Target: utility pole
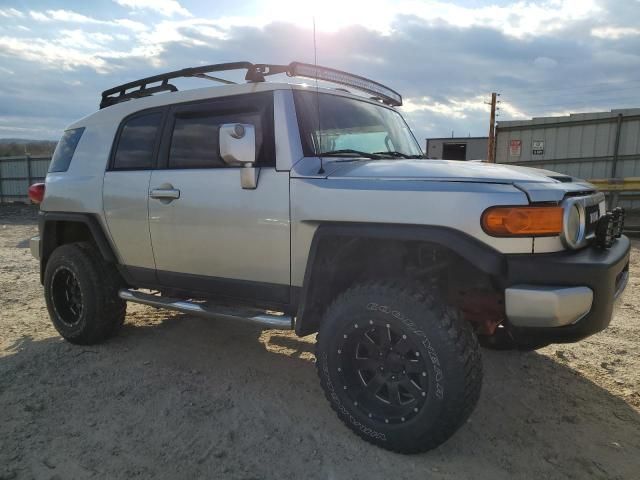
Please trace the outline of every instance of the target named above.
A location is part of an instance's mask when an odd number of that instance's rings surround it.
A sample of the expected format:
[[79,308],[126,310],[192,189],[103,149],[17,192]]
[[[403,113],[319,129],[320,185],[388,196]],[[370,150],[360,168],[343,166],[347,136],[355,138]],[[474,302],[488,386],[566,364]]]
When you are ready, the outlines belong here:
[[491,103],[484,102],[491,105],[490,122],[488,142],[487,163],[495,163],[494,153],[495,151],[495,123],[496,113],[497,97],[499,94],[494,91],[491,95]]

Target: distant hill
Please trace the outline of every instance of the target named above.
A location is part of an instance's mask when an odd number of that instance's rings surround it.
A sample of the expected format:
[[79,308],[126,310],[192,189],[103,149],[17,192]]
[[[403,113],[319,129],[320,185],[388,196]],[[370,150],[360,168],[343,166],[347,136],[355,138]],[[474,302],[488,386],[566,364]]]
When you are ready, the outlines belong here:
[[18,156],[25,155],[27,153],[32,156],[36,156],[51,155],[53,152],[57,143],[56,141],[48,140],[18,139],[19,138],[0,138],[0,157],[9,156]]

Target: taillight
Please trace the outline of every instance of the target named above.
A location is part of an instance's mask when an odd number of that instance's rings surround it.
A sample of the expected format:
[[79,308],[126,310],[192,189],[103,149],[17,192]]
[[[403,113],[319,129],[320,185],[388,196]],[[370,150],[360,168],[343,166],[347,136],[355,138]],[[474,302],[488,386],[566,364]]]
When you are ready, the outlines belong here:
[[45,192],[45,183],[35,183],[28,188],[28,196],[33,203],[40,204],[43,200]]

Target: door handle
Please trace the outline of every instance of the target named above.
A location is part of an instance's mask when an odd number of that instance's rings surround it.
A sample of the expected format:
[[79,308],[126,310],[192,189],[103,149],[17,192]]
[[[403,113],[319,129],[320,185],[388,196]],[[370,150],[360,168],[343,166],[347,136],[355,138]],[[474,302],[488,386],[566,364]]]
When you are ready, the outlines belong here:
[[180,190],[176,189],[168,188],[158,188],[156,189],[151,189],[149,192],[149,197],[154,199],[167,200],[174,200],[180,198]]

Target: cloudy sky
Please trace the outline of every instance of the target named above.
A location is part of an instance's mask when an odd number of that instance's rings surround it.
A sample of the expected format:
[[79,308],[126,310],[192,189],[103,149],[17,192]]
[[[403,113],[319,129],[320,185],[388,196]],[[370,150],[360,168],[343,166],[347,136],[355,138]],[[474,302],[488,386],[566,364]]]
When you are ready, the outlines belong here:
[[[114,85],[156,73],[191,66],[239,60],[267,63],[313,60],[312,18],[316,16],[318,63],[370,77],[397,89],[405,98],[404,113],[419,138],[458,135],[486,135],[489,120],[487,102],[491,91],[501,92],[500,120],[627,107],[640,107],[640,0],[544,0],[511,2],[503,0],[459,0],[452,2],[428,0],[314,0],[233,1],[229,0],[1,0],[0,5],[0,137],[56,139],[67,124],[97,109],[100,92]],[[194,80],[177,85],[192,88]]]

